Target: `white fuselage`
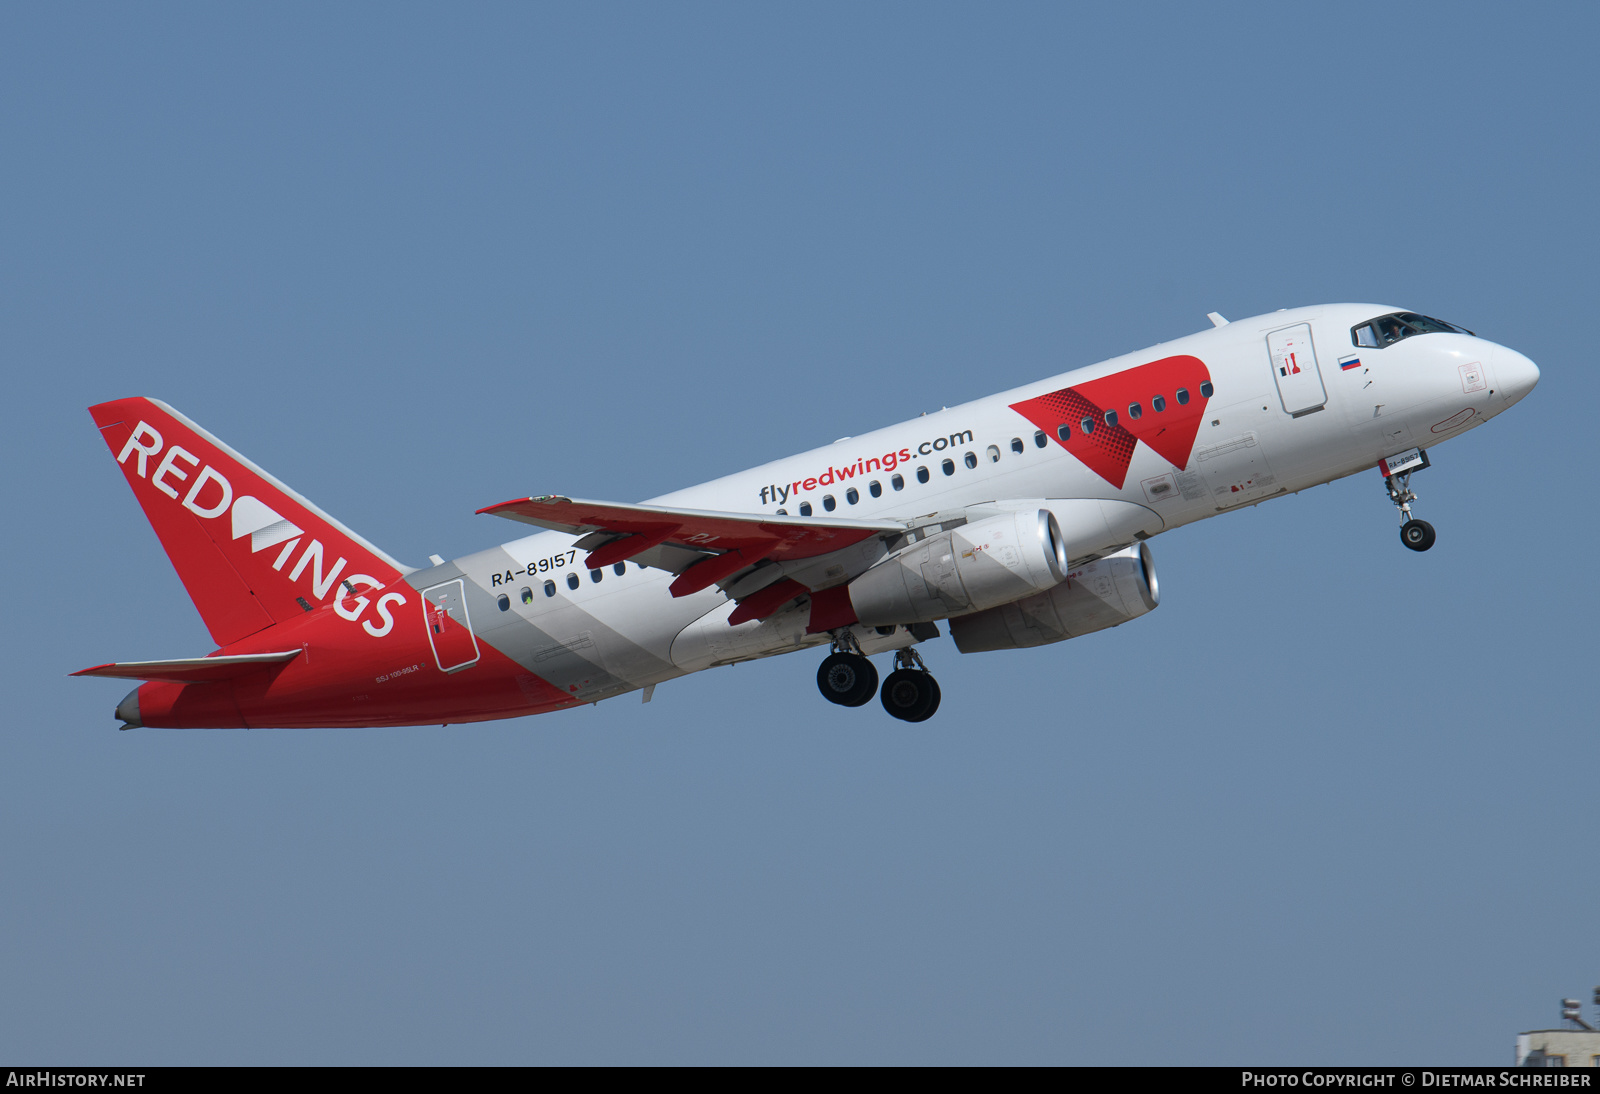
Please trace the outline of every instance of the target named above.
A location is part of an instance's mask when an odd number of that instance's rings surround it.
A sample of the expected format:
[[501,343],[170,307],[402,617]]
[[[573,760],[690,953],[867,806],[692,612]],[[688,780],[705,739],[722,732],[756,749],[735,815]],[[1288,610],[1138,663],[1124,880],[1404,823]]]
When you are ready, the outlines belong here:
[[[1522,398],[1539,378],[1532,361],[1509,349],[1464,333],[1429,333],[1379,348],[1355,345],[1351,328],[1399,308],[1343,304],[1287,310],[1237,321],[652,499],[652,504],[697,510],[909,521],[938,514],[1010,508],[1018,499],[1042,499],[1061,519],[1068,538],[1093,550],[1121,546],[1200,519],[1374,468],[1378,460],[1415,447],[1429,448],[1480,424]],[[671,573],[629,563],[622,571],[585,572],[571,535],[546,531],[450,562],[488,597],[532,586],[533,599],[518,595],[477,629],[491,641],[504,624],[532,625],[542,640],[581,649],[608,683],[588,691],[598,699],[712,665],[790,650],[827,640],[785,616],[728,627],[729,599],[715,587],[676,600],[667,593]],[[1176,466],[1145,443],[1134,448],[1120,489],[1013,408],[1014,404],[1180,354],[1204,361],[1214,387],[1185,467]],[[1311,346],[1300,345],[1296,378],[1278,374],[1286,334],[1307,325]],[[506,582],[501,575],[562,554],[572,560],[533,579]],[[848,566],[855,573],[875,560],[865,556]]]

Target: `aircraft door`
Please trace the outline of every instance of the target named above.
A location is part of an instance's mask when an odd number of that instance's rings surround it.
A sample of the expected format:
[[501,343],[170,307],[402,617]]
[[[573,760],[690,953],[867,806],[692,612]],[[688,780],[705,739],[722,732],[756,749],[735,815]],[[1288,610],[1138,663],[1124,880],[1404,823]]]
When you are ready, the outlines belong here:
[[1297,417],[1326,406],[1327,396],[1316,360],[1310,324],[1302,323],[1267,334],[1267,342],[1274,380],[1285,412]]
[[465,597],[464,579],[457,579],[425,589],[422,594],[424,615],[430,643],[440,670],[447,673],[461,671],[475,664],[481,656],[471,625]]

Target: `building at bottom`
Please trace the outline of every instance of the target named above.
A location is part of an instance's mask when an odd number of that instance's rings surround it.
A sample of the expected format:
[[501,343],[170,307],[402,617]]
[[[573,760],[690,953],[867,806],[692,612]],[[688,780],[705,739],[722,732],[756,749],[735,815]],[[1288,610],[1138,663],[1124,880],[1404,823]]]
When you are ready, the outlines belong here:
[[1580,1029],[1549,1029],[1525,1032],[1518,1035],[1516,1042],[1516,1066],[1539,1067],[1589,1067],[1600,1066],[1600,1032]]

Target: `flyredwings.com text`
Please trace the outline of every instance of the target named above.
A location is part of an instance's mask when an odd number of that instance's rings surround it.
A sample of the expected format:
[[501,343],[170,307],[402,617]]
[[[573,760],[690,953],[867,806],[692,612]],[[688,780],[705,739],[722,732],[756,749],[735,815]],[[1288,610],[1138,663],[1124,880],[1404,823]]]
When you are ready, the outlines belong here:
[[829,467],[818,475],[786,484],[763,486],[760,491],[761,504],[773,503],[784,504],[793,496],[879,472],[888,473],[920,456],[927,456],[964,444],[972,444],[974,437],[973,430],[964,430],[921,443],[914,448],[904,448],[875,457],[857,459],[841,467]]

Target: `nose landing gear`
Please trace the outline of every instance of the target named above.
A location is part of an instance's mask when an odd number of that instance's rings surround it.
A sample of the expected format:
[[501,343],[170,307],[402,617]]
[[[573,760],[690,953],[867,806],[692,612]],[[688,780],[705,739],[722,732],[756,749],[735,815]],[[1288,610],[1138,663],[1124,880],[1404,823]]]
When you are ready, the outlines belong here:
[[1420,449],[1415,449],[1379,462],[1379,467],[1384,475],[1384,483],[1386,490],[1401,516],[1400,538],[1407,548],[1420,552],[1429,550],[1436,542],[1436,533],[1431,523],[1412,517],[1411,504],[1418,497],[1410,488],[1410,477],[1413,472],[1430,466],[1426,452]]

